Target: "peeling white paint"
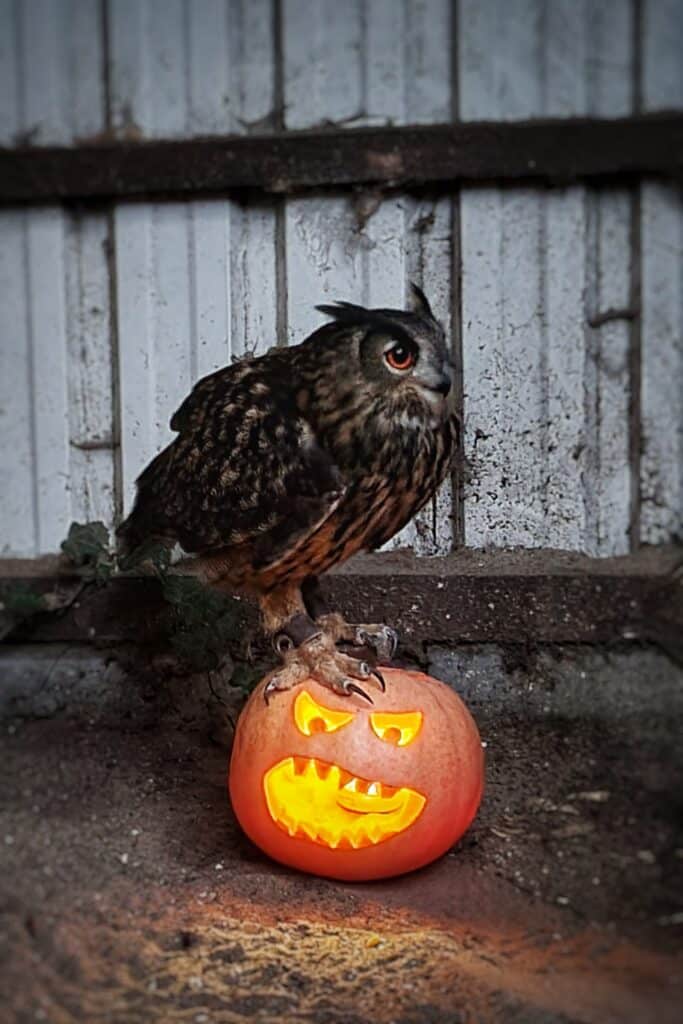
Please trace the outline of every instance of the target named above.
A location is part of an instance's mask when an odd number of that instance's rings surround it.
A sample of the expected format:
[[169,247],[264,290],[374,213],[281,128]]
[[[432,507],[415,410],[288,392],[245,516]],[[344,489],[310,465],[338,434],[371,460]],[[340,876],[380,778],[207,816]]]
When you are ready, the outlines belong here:
[[[627,306],[630,276],[629,199],[625,193],[572,187],[548,194],[532,189],[469,188],[462,194],[462,327],[465,388],[465,445],[470,474],[465,495],[465,535],[468,546],[543,546],[583,550],[600,555],[628,551],[630,514],[628,325],[622,322],[591,329],[587,322],[599,312]],[[493,0],[463,0],[459,8],[460,115],[464,118],[512,119],[535,116],[616,115],[629,113],[632,103],[631,5],[623,0],[600,4],[525,0],[525,4],[503,5]],[[491,46],[491,39],[505,40],[505,45]]]
[[[683,192],[680,185],[644,184],[641,190],[642,274],[642,345],[643,359],[641,411],[642,418],[641,465],[641,540],[649,544],[664,543],[672,537],[683,538]],[[683,14],[678,0],[646,0],[644,7],[643,101],[645,110],[683,106]]]

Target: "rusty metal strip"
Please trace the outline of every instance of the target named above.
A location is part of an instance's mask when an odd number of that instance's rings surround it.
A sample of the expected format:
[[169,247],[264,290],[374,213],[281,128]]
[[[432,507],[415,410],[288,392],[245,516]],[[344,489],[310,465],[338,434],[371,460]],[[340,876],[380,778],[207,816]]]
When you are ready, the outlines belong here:
[[560,184],[580,179],[594,180],[652,175],[680,176],[683,171],[683,115],[679,112],[614,119],[562,119],[505,123],[476,122],[442,125],[291,132],[268,136],[250,136],[150,142],[102,141],[69,147],[32,147],[0,148],[0,203],[91,200],[138,196],[222,193],[238,190],[257,190],[274,193],[369,184],[381,186],[443,186],[455,183],[491,181],[502,182],[530,181]]

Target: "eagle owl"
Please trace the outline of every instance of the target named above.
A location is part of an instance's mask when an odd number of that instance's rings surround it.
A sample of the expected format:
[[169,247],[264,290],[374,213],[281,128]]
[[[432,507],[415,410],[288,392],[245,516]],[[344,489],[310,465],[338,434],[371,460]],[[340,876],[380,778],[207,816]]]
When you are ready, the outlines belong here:
[[[260,603],[263,624],[283,662],[268,679],[265,696],[311,675],[337,692],[371,697],[357,683],[373,676],[384,685],[375,661],[392,657],[398,637],[388,625],[351,623],[323,608],[317,577],[361,549],[377,549],[401,529],[434,493],[446,475],[457,440],[458,423],[448,399],[452,384],[451,364],[443,330],[422,291],[413,285],[411,310],[367,309],[345,302],[316,307],[332,319],[297,346],[276,348],[257,358],[247,358],[201,379],[170,420],[177,436],[139,476],[134,510],[118,530],[123,547],[129,550],[154,537],[194,555],[193,570],[210,585],[249,595]],[[356,645],[371,653],[357,658],[337,648],[338,643]]]

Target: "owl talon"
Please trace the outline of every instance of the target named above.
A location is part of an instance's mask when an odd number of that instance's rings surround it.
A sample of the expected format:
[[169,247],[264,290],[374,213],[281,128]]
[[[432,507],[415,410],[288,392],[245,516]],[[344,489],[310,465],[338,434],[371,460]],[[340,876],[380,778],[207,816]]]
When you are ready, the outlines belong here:
[[374,702],[370,696],[360,687],[351,681],[345,679],[343,689],[340,691],[345,695],[349,696],[353,693],[357,694],[367,700],[370,704],[374,704]]
[[382,674],[376,667],[371,673],[378,679],[382,693],[386,692],[386,683]]

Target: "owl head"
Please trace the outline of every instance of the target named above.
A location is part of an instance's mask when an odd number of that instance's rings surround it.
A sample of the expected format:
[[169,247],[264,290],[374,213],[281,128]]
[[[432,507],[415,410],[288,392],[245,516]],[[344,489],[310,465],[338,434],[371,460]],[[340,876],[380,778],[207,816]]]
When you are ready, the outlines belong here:
[[417,402],[426,404],[436,410],[443,406],[452,386],[452,368],[443,328],[435,318],[425,295],[419,287],[412,283],[412,308],[406,311],[385,308],[369,309],[346,302],[316,306],[318,310],[334,318],[337,330],[329,333],[330,340],[342,334],[346,343],[352,343],[354,359],[346,368],[348,373],[354,362],[366,388],[384,396],[389,404],[403,406]]

